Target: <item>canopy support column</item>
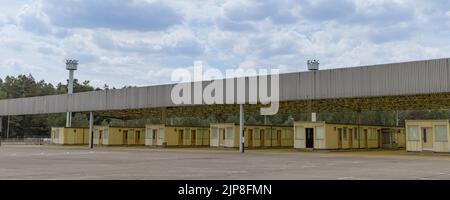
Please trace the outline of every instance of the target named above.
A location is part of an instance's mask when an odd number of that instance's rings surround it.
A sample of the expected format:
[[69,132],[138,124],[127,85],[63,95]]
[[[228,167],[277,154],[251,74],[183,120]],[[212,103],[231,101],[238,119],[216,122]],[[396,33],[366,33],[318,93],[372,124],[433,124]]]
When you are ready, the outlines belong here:
[[92,149],[93,149],[94,145],[94,113],[92,112],[90,112],[89,123],[89,148]]
[[9,139],[9,135],[10,123],[10,116],[8,116],[7,119],[7,124],[6,139],[8,140]]
[[240,104],[240,134],[239,133],[240,137],[240,153],[244,153],[244,145],[245,141],[244,136],[244,108],[243,104]]

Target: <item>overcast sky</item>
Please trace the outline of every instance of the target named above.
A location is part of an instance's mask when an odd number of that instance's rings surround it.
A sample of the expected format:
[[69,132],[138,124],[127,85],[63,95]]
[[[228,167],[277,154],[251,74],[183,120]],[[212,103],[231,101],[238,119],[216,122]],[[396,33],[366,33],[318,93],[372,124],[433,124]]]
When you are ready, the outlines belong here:
[[209,66],[224,70],[228,68],[279,68],[283,71],[305,71],[306,60],[315,58],[321,60],[321,68],[334,68],[435,58],[450,57],[450,0],[312,0],[222,1],[207,0],[203,1],[101,0],[0,0],[0,78],[10,75],[29,74],[52,83],[65,82],[68,73],[65,69],[65,58],[79,59],[80,65],[75,77],[84,80],[90,80],[96,86],[150,85],[169,82],[172,69],[192,67],[194,60],[202,60]]

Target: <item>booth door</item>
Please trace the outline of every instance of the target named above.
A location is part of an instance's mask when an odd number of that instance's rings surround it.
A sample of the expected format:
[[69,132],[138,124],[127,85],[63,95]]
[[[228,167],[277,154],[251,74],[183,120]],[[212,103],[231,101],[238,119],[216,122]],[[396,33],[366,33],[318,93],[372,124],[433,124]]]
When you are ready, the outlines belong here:
[[364,129],[363,138],[364,136],[364,147],[366,148],[370,147],[368,145],[368,130],[366,129]]
[[225,130],[224,128],[220,128],[219,131],[219,146],[224,146],[225,144]]
[[276,146],[281,146],[281,142],[282,144],[281,139],[281,135],[282,131],[281,130],[277,130],[276,133]]
[[101,130],[99,130],[99,135],[98,144],[101,145],[103,144],[103,139],[102,134],[103,136],[103,131]]
[[265,134],[265,130],[261,129],[260,132],[260,146],[263,147],[265,146],[265,141],[264,140]]
[[306,148],[314,148],[314,129],[312,128],[306,128],[305,135],[306,133],[306,142],[305,140],[306,144]]
[[196,143],[196,130],[191,130],[191,145],[194,145],[195,147]]
[[135,144],[140,144],[140,131],[135,131]]
[[126,144],[124,145],[128,144],[128,132],[129,131],[125,130],[123,132],[123,144]]
[[422,140],[423,150],[430,151],[434,150],[433,149],[433,137],[432,133],[431,128],[422,128]]
[[342,136],[343,138],[342,132],[342,128],[338,128],[338,149],[342,149]]
[[184,131],[182,130],[178,130],[178,145],[183,145],[184,133]]
[[154,129],[152,131],[152,145],[157,145],[157,131],[158,130]]
[[381,133],[382,135],[382,148],[392,148],[391,132],[383,132]]

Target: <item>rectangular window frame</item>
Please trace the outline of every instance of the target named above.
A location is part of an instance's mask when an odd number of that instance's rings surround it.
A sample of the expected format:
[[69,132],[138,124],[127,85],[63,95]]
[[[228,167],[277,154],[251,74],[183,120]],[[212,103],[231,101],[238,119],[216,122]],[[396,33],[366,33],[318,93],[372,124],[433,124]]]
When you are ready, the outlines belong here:
[[153,129],[151,128],[146,128],[146,139],[152,139],[152,137]]
[[343,130],[342,136],[343,138],[343,140],[348,140],[347,129],[345,126],[342,130]]
[[225,136],[226,134],[225,138],[226,140],[230,140],[234,138],[233,136],[234,132],[234,128],[230,127],[229,127],[225,129]]
[[212,127],[211,130],[211,139],[216,140],[217,140],[219,136],[218,137],[219,133],[219,128],[215,127]]
[[325,127],[323,126],[316,126],[315,129],[315,139],[318,140],[325,140]]
[[[407,129],[408,131],[408,136],[407,134],[408,141],[420,141],[420,133],[421,135],[420,127],[417,125],[408,125]],[[412,131],[412,128],[416,128],[416,130]]]
[[255,128],[253,131],[253,137],[252,138],[256,140],[260,140],[260,128]]
[[[448,126],[446,125],[436,125],[434,126],[435,134],[435,142],[448,142]],[[445,134],[440,135],[439,132],[439,130],[442,128]]]
[[265,140],[271,140],[272,135],[271,137],[272,130],[270,128],[266,128],[265,131],[265,136],[264,134]]
[[165,139],[165,128],[159,128],[158,131],[157,136],[158,134],[157,138],[158,136],[158,139]]

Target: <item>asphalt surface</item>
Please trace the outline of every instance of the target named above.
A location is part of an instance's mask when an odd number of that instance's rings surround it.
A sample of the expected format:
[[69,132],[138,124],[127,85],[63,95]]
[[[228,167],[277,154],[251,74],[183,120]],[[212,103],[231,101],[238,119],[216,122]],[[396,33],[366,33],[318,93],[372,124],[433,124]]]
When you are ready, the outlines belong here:
[[153,149],[145,148],[103,147],[92,150],[85,147],[10,145],[1,145],[0,150],[0,179],[139,179],[162,180],[181,179],[185,180],[194,179],[208,180],[227,179],[308,179],[344,180],[389,179],[405,179],[422,180],[445,179],[450,180],[450,154],[410,153],[403,151],[334,152],[299,152],[291,149],[279,150],[250,150],[243,154],[238,153],[237,150],[222,150],[205,148],[201,149]]

